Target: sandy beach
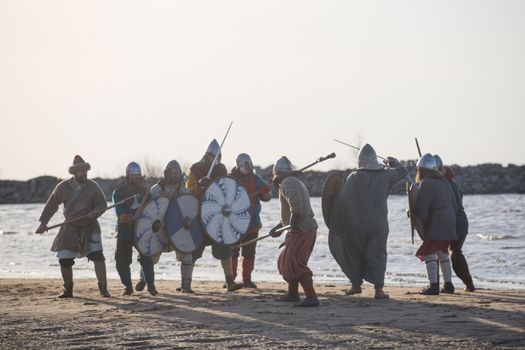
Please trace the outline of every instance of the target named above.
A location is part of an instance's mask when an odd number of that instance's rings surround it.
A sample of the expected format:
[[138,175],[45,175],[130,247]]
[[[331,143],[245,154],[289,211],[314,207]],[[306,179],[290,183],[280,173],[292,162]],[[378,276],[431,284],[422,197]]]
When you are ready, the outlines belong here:
[[62,281],[55,279],[0,279],[0,349],[66,349],[127,348],[138,349],[161,348],[185,349],[196,348],[243,348],[266,349],[301,348],[379,348],[384,349],[413,348],[525,348],[525,292],[509,290],[481,290],[471,293],[460,291],[453,295],[442,295],[438,297],[420,296],[415,288],[386,287],[391,296],[391,300],[373,300],[373,287],[367,285],[361,296],[344,296],[345,285],[318,284],[317,288],[322,305],[316,308],[299,308],[274,300],[284,291],[285,283],[259,283],[259,289],[227,293],[222,287],[222,283],[196,281],[194,285],[195,295],[176,293],[177,281],[158,281],[159,296],[152,297],[143,291],[132,296],[120,297],[121,288],[117,280],[111,280],[109,284],[113,298],[106,299],[99,296],[95,280],[77,280],[75,286],[75,298],[66,300],[56,299]]

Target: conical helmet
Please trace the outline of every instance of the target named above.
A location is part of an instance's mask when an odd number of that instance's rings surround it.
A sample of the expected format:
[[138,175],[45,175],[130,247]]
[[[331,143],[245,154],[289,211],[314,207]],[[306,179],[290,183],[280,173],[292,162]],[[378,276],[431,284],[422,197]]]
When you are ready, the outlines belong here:
[[253,169],[253,164],[251,158],[248,154],[244,153],[242,153],[237,156],[236,161],[237,168],[244,173],[248,173],[252,171]]
[[131,162],[127,165],[126,170],[126,175],[141,175],[141,168],[139,164],[135,162]]
[[282,174],[289,173],[293,171],[293,166],[291,162],[286,156],[283,156],[279,159],[278,159],[274,165],[273,169],[273,173],[276,175]]
[[178,171],[176,172],[182,173],[182,171],[179,163],[175,160],[171,160],[165,165],[164,172],[169,171],[167,170],[174,169]]
[[216,139],[213,139],[208,146],[206,152],[214,156],[216,156],[221,153],[220,148],[220,146]]
[[431,170],[437,170],[437,167],[436,162],[434,158],[430,153],[426,153],[420,158],[416,164],[417,167],[426,169]]

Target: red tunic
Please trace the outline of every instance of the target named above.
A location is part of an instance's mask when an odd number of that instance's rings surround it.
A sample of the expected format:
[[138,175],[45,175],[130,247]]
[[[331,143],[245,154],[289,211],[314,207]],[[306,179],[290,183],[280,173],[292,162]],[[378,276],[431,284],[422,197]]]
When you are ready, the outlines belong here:
[[423,241],[423,243],[417,251],[415,255],[422,261],[424,261],[424,257],[427,255],[434,254],[440,251],[447,253],[450,245],[451,241],[446,241],[426,240],[428,241]]

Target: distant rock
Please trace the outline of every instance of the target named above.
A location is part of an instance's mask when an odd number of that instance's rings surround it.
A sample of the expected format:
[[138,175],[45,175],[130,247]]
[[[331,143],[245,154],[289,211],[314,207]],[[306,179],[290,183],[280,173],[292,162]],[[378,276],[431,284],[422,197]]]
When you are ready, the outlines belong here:
[[[499,164],[488,163],[479,165],[462,167],[457,165],[451,165],[456,175],[456,180],[463,189],[465,194],[492,194],[525,193],[525,166],[519,166],[511,164],[505,167]],[[24,181],[0,180],[0,204],[29,203],[45,203],[55,186],[62,180],[49,176],[41,176],[30,180]],[[331,172],[307,171],[303,174],[302,179],[313,197],[321,195],[324,182]],[[103,190],[108,201],[110,201],[113,190],[122,182],[124,178],[112,179],[93,178]],[[261,175],[267,182],[271,182],[272,174],[272,166],[265,168],[256,168],[257,173]],[[401,181],[392,190],[392,194],[405,194],[405,182]],[[415,160],[403,162],[407,167],[412,178],[415,176]],[[346,176],[353,170],[351,169],[338,172]],[[157,179],[146,179],[148,185],[153,184]],[[278,195],[274,188],[273,195]]]

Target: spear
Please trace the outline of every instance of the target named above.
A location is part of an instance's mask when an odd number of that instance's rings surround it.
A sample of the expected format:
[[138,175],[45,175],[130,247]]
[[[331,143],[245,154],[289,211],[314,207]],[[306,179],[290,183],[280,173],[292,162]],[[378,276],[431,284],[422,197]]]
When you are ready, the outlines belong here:
[[[255,243],[256,242],[266,238],[270,237],[270,233],[266,235],[262,236],[243,243],[236,246],[233,248],[241,248]],[[285,231],[290,229],[291,227],[292,226],[288,225],[276,230],[275,232],[278,233]]]
[[[302,172],[310,168],[319,163],[336,157],[336,153],[332,153],[324,157],[321,157],[317,159],[312,163],[296,171],[293,171],[282,175],[278,177],[282,179],[294,173]],[[254,197],[260,194],[261,190],[254,192],[249,195],[250,198]]]
[[[48,230],[60,227],[64,225],[72,223],[88,218],[88,215],[84,215],[73,219],[67,220],[59,224],[54,225],[47,228],[47,230]],[[104,212],[128,201],[137,197],[139,195],[132,195],[104,209]]]

